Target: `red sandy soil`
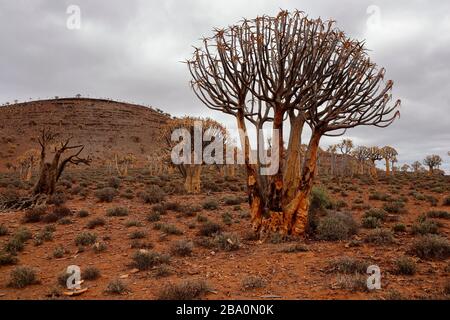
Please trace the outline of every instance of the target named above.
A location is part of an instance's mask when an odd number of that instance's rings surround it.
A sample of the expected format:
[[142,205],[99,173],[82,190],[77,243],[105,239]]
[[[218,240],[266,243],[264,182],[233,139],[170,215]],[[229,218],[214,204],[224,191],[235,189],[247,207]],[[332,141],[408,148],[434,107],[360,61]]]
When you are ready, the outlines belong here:
[[[406,225],[408,231],[395,234],[395,244],[380,246],[363,242],[358,246],[349,246],[350,242],[363,239],[368,230],[363,228],[350,240],[332,242],[307,239],[303,242],[310,250],[306,252],[283,253],[279,250],[297,242],[273,244],[269,242],[243,240],[243,235],[250,229],[249,218],[239,218],[239,214],[248,210],[247,204],[241,204],[241,211],[234,211],[232,206],[225,205],[222,200],[225,196],[235,195],[245,197],[245,192],[223,192],[195,195],[170,195],[166,200],[180,203],[201,205],[206,199],[216,199],[221,204],[216,211],[202,210],[201,214],[207,216],[209,220],[221,223],[225,231],[239,235],[241,239],[241,248],[236,251],[214,251],[195,245],[191,257],[172,257],[169,264],[172,274],[166,277],[156,278],[151,270],[134,273],[130,264],[133,253],[137,250],[130,247],[129,233],[136,230],[147,231],[147,236],[143,241],[153,243],[152,251],[169,254],[172,241],[184,239],[193,240],[198,237],[198,227],[201,223],[197,221],[196,216],[190,217],[171,211],[161,217],[160,222],[174,224],[183,231],[183,235],[166,235],[152,227],[154,223],[146,220],[147,214],[151,212],[151,205],[143,204],[139,197],[129,200],[117,196],[112,203],[99,203],[92,191],[84,201],[77,195],[64,204],[75,212],[85,208],[91,213],[88,218],[71,217],[73,224],[67,225],[55,224],[54,239],[36,247],[30,239],[23,250],[18,255],[20,266],[28,266],[36,270],[40,283],[21,289],[14,289],[7,286],[11,272],[16,266],[0,266],[0,299],[50,299],[52,291],[65,291],[57,283],[57,277],[70,265],[77,265],[83,268],[94,266],[100,270],[101,276],[98,280],[84,282],[82,286],[88,288],[87,292],[77,297],[58,297],[68,299],[157,299],[159,290],[166,284],[188,279],[204,279],[214,291],[201,298],[206,299],[261,299],[266,295],[279,296],[283,299],[390,299],[395,296],[407,299],[448,298],[442,291],[449,279],[449,260],[428,261],[412,256],[417,264],[417,273],[412,276],[394,274],[394,259],[405,255],[416,236],[409,231],[419,215],[431,210],[450,210],[441,205],[446,194],[436,194],[426,190],[420,192],[435,196],[439,201],[438,206],[431,208],[428,202],[415,200],[408,194],[414,179],[399,188],[398,193],[408,197],[406,208],[407,212],[399,215],[400,221]],[[329,262],[346,256],[377,264],[381,269],[383,289],[370,292],[354,292],[336,287],[338,274],[330,271]],[[82,231],[94,232],[101,239],[108,235],[111,240],[105,240],[107,251],[97,254],[90,248],[78,254],[74,239]],[[383,201],[369,201],[369,188],[389,193],[387,185],[381,182],[374,185],[356,185],[357,189],[364,191],[360,197],[373,208],[383,206]],[[17,228],[25,226],[20,222],[24,212],[0,213],[0,223],[8,227],[11,235]],[[356,191],[347,191],[348,196],[343,197],[338,193],[331,196],[336,200],[343,199],[349,206],[342,210],[351,212],[357,221],[361,220],[364,210],[351,210],[353,200],[357,198]],[[113,295],[105,292],[108,283],[119,277],[127,284],[129,291],[122,295]],[[242,280],[252,274],[265,279],[266,287],[252,290],[243,290]],[[128,217],[109,217],[105,215],[106,209],[122,205],[130,210]],[[90,230],[86,228],[87,221],[97,216],[107,220],[106,225]],[[449,220],[439,219],[441,235],[449,239],[450,229]],[[63,245],[68,252],[60,259],[53,258],[52,253],[58,245]],[[234,222],[229,226],[223,225],[221,216],[225,212],[232,213]],[[35,234],[44,227],[45,223],[33,223],[24,225]],[[142,227],[125,227],[125,222],[135,220],[143,223]],[[140,187],[128,182],[121,186],[121,190],[130,187],[135,191]],[[383,228],[391,229],[396,222],[383,222]],[[0,237],[0,247],[6,242],[10,236]],[[448,191],[450,186],[447,178],[446,185]],[[188,228],[190,224],[196,225],[193,229]]]

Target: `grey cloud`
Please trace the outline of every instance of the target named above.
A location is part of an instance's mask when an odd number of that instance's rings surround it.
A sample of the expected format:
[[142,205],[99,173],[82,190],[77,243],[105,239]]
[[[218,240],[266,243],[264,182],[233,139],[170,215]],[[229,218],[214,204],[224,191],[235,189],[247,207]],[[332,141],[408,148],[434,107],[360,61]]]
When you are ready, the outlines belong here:
[[[387,68],[387,77],[395,81],[395,95],[403,100],[402,117],[387,129],[362,127],[349,131],[347,135],[358,143],[372,145],[394,145],[399,151],[400,164],[423,159],[426,154],[439,153],[446,162],[445,169],[450,172],[450,158],[446,155],[450,148],[450,64],[448,60],[450,53],[450,3],[444,0],[436,1],[353,1],[349,0],[339,1],[324,0],[284,1],[266,0],[246,2],[234,0],[230,1],[182,0],[156,1],[133,0],[127,1],[88,0],[68,1],[37,0],[33,1],[19,0],[12,1],[0,0],[0,38],[2,42],[0,54],[0,101],[24,100],[56,96],[72,96],[77,93],[98,97],[105,97],[156,106],[175,115],[189,114],[210,116],[231,125],[233,121],[229,117],[206,109],[195,97],[188,86],[189,74],[181,61],[189,57],[202,36],[211,34],[213,28],[235,23],[242,18],[266,14],[274,15],[280,8],[303,10],[312,17],[333,18],[348,35],[360,39],[365,39],[374,61]],[[82,30],[71,31],[66,28],[66,7],[71,4],[80,5],[82,15]],[[367,7],[377,5],[381,11],[381,29],[371,30],[367,28]],[[340,139],[326,138],[323,142],[324,146]]]

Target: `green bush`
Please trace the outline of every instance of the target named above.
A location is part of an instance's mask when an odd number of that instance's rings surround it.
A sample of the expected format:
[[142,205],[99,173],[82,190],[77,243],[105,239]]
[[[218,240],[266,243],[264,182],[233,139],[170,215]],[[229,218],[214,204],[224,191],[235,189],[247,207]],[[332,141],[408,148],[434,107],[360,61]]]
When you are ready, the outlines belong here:
[[434,235],[425,235],[415,241],[411,247],[410,252],[420,258],[425,259],[435,259],[442,260],[447,259],[450,255],[450,244],[446,238],[440,236]]
[[204,280],[191,280],[189,281],[184,281],[180,283],[176,284],[168,284],[159,292],[158,297],[159,300],[192,300],[201,297],[209,291],[209,287]]
[[154,252],[143,250],[139,250],[134,254],[132,258],[133,262],[132,265],[136,268],[142,271],[144,270],[148,270],[155,266],[165,263],[169,263],[170,257],[167,255],[165,255]]
[[369,243],[373,243],[379,245],[381,245],[390,244],[394,242],[394,236],[392,232],[390,230],[377,228],[377,229],[372,230],[368,233],[364,239],[365,242]]
[[38,283],[35,271],[32,269],[28,267],[16,267],[11,273],[10,278],[10,282],[9,280],[8,286],[19,289],[31,285]]
[[128,209],[124,207],[115,207],[107,210],[106,215],[110,217],[120,217],[127,216],[128,214]]
[[414,260],[408,257],[401,257],[397,259],[396,259],[394,263],[395,265],[395,273],[405,275],[414,275],[416,272],[417,268],[416,264]]
[[338,212],[330,212],[327,216],[321,219],[317,229],[317,234],[319,239],[331,241],[342,240],[348,239],[348,238],[357,233],[358,226],[353,217],[349,214]]
[[213,222],[207,221],[209,222],[205,222],[200,228],[199,233],[201,236],[211,236],[213,235],[221,232],[222,228],[219,224]]
[[78,246],[83,246],[92,245],[96,242],[97,238],[98,237],[94,234],[87,232],[81,232],[75,239],[75,244]]
[[102,202],[112,202],[117,193],[116,189],[110,187],[106,187],[96,191],[95,194],[96,197]]

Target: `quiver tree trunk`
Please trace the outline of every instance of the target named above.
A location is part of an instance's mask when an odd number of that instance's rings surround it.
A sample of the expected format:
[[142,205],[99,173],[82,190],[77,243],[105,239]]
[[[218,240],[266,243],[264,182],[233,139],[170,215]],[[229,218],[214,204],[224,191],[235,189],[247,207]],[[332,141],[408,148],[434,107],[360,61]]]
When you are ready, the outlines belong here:
[[300,182],[301,176],[301,165],[302,161],[301,156],[301,134],[303,130],[304,120],[291,118],[291,129],[288,147],[287,157],[285,165],[285,170],[283,179],[284,181],[283,186],[284,184],[283,196],[285,201],[289,201],[293,199],[297,190],[296,189]]
[[282,210],[278,211],[268,210],[263,216],[260,211],[256,209],[256,204],[254,204],[254,210],[251,210],[253,229],[263,234],[280,233],[285,236],[289,235],[294,236],[299,236],[304,234],[307,226],[310,196],[316,171],[319,144],[321,135],[318,133],[314,133],[310,141],[301,173],[300,181],[295,190],[294,196],[290,200],[286,197],[283,198]]
[[385,159],[386,171],[386,175],[389,176],[390,176],[390,161],[389,159]]
[[186,192],[192,194],[196,194],[200,193],[201,189],[201,174],[202,166],[200,165],[186,165],[185,168],[185,184],[184,184]]

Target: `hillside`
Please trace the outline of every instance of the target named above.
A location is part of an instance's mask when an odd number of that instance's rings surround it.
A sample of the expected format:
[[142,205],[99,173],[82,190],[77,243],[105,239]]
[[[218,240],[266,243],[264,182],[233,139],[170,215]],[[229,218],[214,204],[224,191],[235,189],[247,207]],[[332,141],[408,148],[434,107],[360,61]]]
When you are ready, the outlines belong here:
[[54,130],[73,137],[73,142],[85,145],[84,155],[90,154],[94,160],[93,164],[101,164],[104,159],[110,156],[112,150],[124,153],[133,153],[141,163],[145,160],[146,156],[159,147],[156,137],[161,126],[169,116],[147,107],[107,100],[84,98],[65,98],[61,99],[35,101],[0,107],[0,171],[5,171],[7,162],[14,164],[17,157],[32,148],[38,148],[36,137],[40,129],[45,126]]

